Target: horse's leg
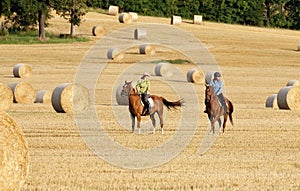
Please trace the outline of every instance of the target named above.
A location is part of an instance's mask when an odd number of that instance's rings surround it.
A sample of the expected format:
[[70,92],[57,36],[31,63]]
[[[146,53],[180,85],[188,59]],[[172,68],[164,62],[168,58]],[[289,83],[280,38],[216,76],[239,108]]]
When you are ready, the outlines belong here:
[[164,134],[163,123],[163,108],[157,112],[160,120],[161,132],[163,134]]
[[138,132],[140,135],[140,127],[141,119],[141,115],[137,115],[137,122]]
[[218,120],[217,119],[219,126],[219,131],[221,134],[222,130],[222,121],[220,116]]
[[211,128],[210,133],[210,134],[214,134],[214,122],[215,124],[214,119],[213,115],[210,115]]
[[225,112],[223,125],[222,132],[220,133],[224,133],[226,125],[227,119],[228,121],[228,115],[230,114],[226,113]]
[[155,126],[156,128],[156,121],[154,115],[156,113],[152,113],[150,116],[152,122],[153,128],[153,134],[154,134],[156,130]]
[[[222,123],[221,116],[223,115],[219,114],[218,121],[217,119],[219,126],[219,131],[221,134],[222,130]],[[219,113],[223,112],[224,110],[221,108]]]
[[129,115],[131,116],[132,124],[132,133],[134,133],[135,123],[135,115],[133,114]]

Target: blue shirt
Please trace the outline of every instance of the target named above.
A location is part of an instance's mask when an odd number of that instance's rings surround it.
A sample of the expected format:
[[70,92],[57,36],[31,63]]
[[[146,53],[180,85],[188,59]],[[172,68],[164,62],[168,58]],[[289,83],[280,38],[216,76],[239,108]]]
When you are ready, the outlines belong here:
[[213,86],[216,96],[217,95],[221,94],[223,90],[223,82],[220,80],[213,80],[213,78],[210,82],[210,85]]

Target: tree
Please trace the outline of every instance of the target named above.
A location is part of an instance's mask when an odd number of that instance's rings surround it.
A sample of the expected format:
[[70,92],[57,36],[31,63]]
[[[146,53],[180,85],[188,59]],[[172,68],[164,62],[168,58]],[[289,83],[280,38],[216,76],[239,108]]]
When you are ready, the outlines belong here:
[[266,24],[267,26],[278,27],[284,27],[286,26],[286,22],[287,16],[286,18],[286,13],[285,8],[284,10],[285,4],[290,0],[265,0],[266,18],[267,23]]
[[39,38],[41,41],[45,41],[45,28],[47,25],[46,21],[51,18],[50,11],[50,0],[37,0],[36,2],[38,18],[39,28]]
[[87,13],[87,9],[86,0],[53,0],[53,7],[56,11],[57,14],[68,20],[71,25],[70,30],[70,36],[73,37],[75,36],[75,26],[79,26],[81,23],[81,17],[85,15]]
[[39,27],[39,36],[40,40],[45,40],[45,26],[47,25],[47,21],[50,17],[50,4],[49,0],[3,0],[0,4],[0,11],[1,15],[6,16],[4,17],[12,22],[12,29],[10,30],[29,30],[37,26],[38,23]]
[[287,28],[293,29],[300,30],[300,1],[298,0],[291,0],[285,4],[285,7],[287,16]]

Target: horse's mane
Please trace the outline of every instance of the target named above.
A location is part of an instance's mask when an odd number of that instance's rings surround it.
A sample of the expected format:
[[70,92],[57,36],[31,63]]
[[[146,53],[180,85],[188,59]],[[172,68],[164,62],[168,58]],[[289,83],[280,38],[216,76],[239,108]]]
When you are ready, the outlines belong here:
[[137,96],[137,91],[132,85],[132,91],[134,92],[134,96],[136,94]]
[[210,92],[211,96],[215,96],[216,98],[217,95],[214,90],[214,87],[210,85],[209,84]]

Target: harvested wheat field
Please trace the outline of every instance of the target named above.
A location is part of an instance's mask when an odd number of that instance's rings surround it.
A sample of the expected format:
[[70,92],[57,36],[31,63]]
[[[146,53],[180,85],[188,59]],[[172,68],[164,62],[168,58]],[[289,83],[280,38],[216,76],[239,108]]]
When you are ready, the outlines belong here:
[[[97,115],[91,116],[56,112],[50,103],[13,103],[6,111],[18,124],[23,131],[28,144],[29,160],[29,170],[22,190],[300,190],[300,111],[265,107],[265,101],[270,95],[275,94],[290,80],[295,79],[300,80],[300,53],[297,49],[300,32],[277,29],[270,29],[205,22],[201,25],[194,25],[192,21],[183,21],[180,25],[170,26],[170,19],[139,16],[138,21],[125,24],[118,21],[118,17],[90,12],[85,17],[85,22],[76,29],[78,34],[91,38],[90,42],[80,43],[28,45],[0,45],[1,68],[0,82],[4,84],[19,82],[29,82],[36,91],[43,90],[53,91],[59,84],[73,82],[82,73],[87,72],[81,82],[91,91],[91,109]],[[164,25],[185,33],[201,41],[214,58],[223,76],[227,97],[234,103],[234,126],[228,123],[224,133],[218,137],[203,155],[199,151],[210,123],[204,113],[204,81],[199,83],[187,83],[185,74],[195,66],[188,56],[175,49],[154,44],[155,53],[147,55],[139,53],[139,46],[133,46],[121,51],[122,59],[110,60],[106,58],[98,59],[102,41],[105,37],[93,36],[92,28],[97,25],[103,27],[108,35],[127,27],[137,28],[146,23],[153,23],[161,25],[163,34]],[[176,69],[171,76],[163,77],[154,75],[154,70],[148,71],[151,75],[151,94],[159,95],[173,102],[183,97],[187,103],[181,109],[172,111],[164,110],[164,135],[160,131],[159,127],[154,135],[148,117],[142,117],[141,134],[131,132],[131,123],[127,105],[119,106],[115,99],[115,90],[119,84],[125,80],[138,80],[144,71],[154,68],[154,63],[161,60],[178,60],[182,62],[172,64]],[[56,33],[68,33],[69,27],[68,22],[56,16],[50,20],[48,31]],[[23,63],[31,66],[32,74],[27,78],[14,78],[12,71],[16,63]],[[122,38],[129,42],[134,40],[134,29],[131,34],[120,32]],[[135,155],[140,151],[150,151],[146,157]],[[188,38],[170,33],[173,40]],[[148,29],[147,36],[156,35],[160,41],[161,34],[153,34]],[[81,66],[88,59],[91,68]],[[98,121],[99,127],[91,125],[93,120]],[[140,42],[145,43],[148,39],[144,37]],[[126,150],[118,153],[118,147]],[[191,42],[187,40],[187,47]],[[109,141],[115,144],[108,145]],[[108,41],[105,45],[110,46]]]

